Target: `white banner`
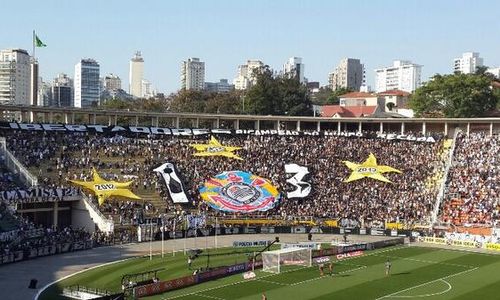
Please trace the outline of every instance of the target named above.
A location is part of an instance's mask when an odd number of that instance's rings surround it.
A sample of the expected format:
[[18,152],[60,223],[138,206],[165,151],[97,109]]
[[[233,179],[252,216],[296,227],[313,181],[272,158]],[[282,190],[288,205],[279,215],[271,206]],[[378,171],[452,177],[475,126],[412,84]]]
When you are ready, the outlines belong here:
[[177,174],[175,166],[171,163],[167,162],[153,170],[154,171],[160,173],[162,176],[168,189],[170,197],[174,203],[187,203],[189,202],[184,189],[182,182]]
[[286,193],[288,198],[302,198],[306,197],[310,194],[311,190],[311,184],[307,182],[303,181],[304,178],[309,172],[307,167],[302,166],[295,164],[285,164],[285,172],[288,174],[294,174],[293,176],[286,180],[286,182],[296,187],[294,191]]
[[44,188],[34,187],[32,188],[24,189],[20,189],[5,191],[0,191],[0,196],[3,201],[14,203],[16,202],[20,203],[31,202],[49,202],[60,201],[79,200],[80,198],[76,196],[80,195],[78,188]]

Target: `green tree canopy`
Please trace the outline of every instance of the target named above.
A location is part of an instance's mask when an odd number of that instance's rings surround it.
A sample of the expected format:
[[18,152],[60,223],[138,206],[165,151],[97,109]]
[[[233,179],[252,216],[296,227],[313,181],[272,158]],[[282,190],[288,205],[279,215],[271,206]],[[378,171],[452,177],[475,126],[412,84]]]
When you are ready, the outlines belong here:
[[491,86],[491,79],[487,76],[480,74],[461,74],[441,75],[437,74],[428,82],[414,92],[410,99],[410,106],[418,117],[432,117],[436,116],[453,117],[481,117],[487,112],[495,108],[499,97],[495,95]]
[[300,83],[298,79],[285,76],[276,76],[269,67],[266,66],[259,71],[255,75],[257,79],[256,84],[249,89],[245,97],[248,109],[245,109],[246,112],[254,114],[267,115],[312,115],[312,104],[306,86]]

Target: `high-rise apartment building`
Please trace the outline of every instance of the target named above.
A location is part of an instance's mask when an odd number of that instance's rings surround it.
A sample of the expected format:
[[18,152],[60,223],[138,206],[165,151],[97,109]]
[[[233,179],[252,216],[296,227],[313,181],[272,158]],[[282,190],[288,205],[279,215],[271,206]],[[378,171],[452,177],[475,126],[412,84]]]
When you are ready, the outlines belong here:
[[203,90],[205,85],[205,63],[199,60],[199,58],[190,58],[186,61],[183,61],[181,67],[181,88],[188,90]]
[[90,59],[83,59],[75,66],[74,89],[74,106],[79,108],[86,107],[94,106],[99,104],[100,96],[100,67],[96,60]]
[[67,74],[61,73],[54,79],[52,86],[52,99],[49,105],[59,107],[69,107],[73,106],[73,81]]
[[104,77],[104,81],[103,86],[105,90],[111,91],[115,91],[123,88],[121,86],[121,81],[120,77],[116,75],[111,73],[112,74],[109,74]]
[[477,68],[483,66],[483,60],[480,56],[479,58],[479,53],[475,52],[465,52],[467,53],[463,53],[461,58],[455,58],[454,60],[453,71],[465,74],[475,73]]
[[31,74],[30,57],[27,51],[20,49],[9,49],[0,51],[0,104],[17,104],[30,105],[31,87]]
[[238,66],[238,72],[237,76],[233,81],[236,90],[245,90],[249,88],[256,83],[256,78],[255,73],[264,67],[264,63],[262,61],[253,59],[255,60],[248,60],[246,64]]
[[416,89],[421,86],[421,70],[422,66],[415,64],[410,61],[397,60],[393,62],[393,66],[377,69],[375,70],[376,74],[375,87],[375,92],[383,92],[396,89],[411,93]]
[[234,85],[229,83],[227,79],[220,79],[220,81],[218,82],[205,82],[205,90],[209,92],[215,92],[219,93],[228,92],[232,90],[234,90]]
[[129,76],[129,93],[133,96],[138,98],[143,97],[142,84],[144,73],[144,60],[141,55],[141,52],[137,51],[134,56],[130,61]]
[[305,82],[304,71],[304,65],[302,62],[302,58],[298,57],[292,57],[288,59],[288,60],[283,66],[283,72],[285,76],[289,76],[291,78],[297,78],[301,84]]
[[338,90],[336,89],[346,88],[350,89],[354,91],[360,91],[361,86],[365,85],[365,75],[364,66],[359,59],[349,58],[343,58],[333,72],[329,74],[329,85],[332,90]]

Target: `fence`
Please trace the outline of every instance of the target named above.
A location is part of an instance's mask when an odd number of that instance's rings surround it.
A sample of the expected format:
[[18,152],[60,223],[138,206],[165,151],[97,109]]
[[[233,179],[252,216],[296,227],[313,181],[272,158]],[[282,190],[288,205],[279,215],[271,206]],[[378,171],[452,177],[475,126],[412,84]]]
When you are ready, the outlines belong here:
[[23,165],[23,164],[18,161],[6,147],[6,142],[5,138],[0,138],[0,153],[4,156],[6,165],[9,170],[18,175],[23,183],[27,186],[38,186],[38,178],[30,173]]

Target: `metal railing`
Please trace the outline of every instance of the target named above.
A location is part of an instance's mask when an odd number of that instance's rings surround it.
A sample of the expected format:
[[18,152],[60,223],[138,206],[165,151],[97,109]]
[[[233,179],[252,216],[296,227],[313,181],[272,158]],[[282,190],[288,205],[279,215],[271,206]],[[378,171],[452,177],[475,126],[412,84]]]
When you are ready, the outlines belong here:
[[462,131],[458,128],[455,132],[453,138],[452,144],[450,148],[448,157],[445,168],[444,173],[439,191],[436,200],[433,211],[431,217],[431,225],[436,223],[439,212],[440,207],[442,202],[445,197],[445,193],[447,188],[449,171],[453,162],[453,158],[456,146],[457,137]]
[[31,173],[22,163],[18,161],[12,153],[7,149],[6,142],[5,138],[1,137],[0,140],[0,153],[4,156],[6,165],[9,170],[20,177],[21,181],[27,186],[38,186],[38,178]]

